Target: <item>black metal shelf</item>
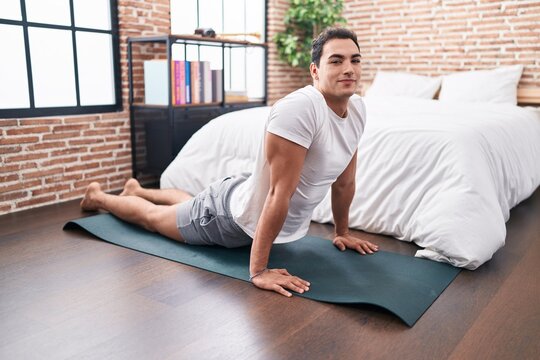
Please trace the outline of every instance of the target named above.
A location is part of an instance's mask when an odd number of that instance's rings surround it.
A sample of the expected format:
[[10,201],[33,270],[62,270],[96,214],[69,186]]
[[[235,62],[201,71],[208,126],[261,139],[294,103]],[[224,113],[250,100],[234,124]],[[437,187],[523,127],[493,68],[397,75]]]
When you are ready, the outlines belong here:
[[[227,39],[207,38],[189,35],[164,35],[147,37],[131,37],[127,38],[128,46],[129,107],[130,111],[133,177],[137,178],[141,175],[160,175],[194,133],[212,119],[224,113],[254,107],[267,105],[267,44]],[[239,48],[258,47],[264,49],[263,81],[264,95],[262,99],[240,102],[226,102],[225,97],[225,68],[222,73],[222,87],[223,101],[219,102],[178,105],[172,105],[172,90],[171,71],[172,45],[194,45],[199,47],[221,47],[222,63],[225,67],[225,49],[232,48]],[[137,44],[151,44],[162,43],[166,45],[166,55],[168,80],[166,85],[168,90],[168,105],[150,105],[134,102],[133,65],[133,56],[132,45]]]

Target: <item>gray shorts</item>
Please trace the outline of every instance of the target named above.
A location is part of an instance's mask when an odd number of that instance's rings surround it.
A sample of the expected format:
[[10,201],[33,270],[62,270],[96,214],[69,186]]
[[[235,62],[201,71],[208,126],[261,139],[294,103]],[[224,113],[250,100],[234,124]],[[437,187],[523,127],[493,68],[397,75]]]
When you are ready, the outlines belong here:
[[179,205],[176,212],[177,226],[182,237],[187,244],[198,245],[220,245],[229,248],[240,247],[252,244],[252,238],[247,235],[236,223],[233,219],[230,209],[230,196],[235,187],[247,178],[243,176],[239,177],[229,177],[212,183],[203,191],[190,200]]

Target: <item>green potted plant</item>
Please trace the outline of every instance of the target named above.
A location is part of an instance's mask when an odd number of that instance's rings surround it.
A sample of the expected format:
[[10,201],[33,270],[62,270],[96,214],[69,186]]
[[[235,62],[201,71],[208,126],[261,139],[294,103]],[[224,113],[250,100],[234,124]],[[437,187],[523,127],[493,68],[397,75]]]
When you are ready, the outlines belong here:
[[324,28],[338,24],[344,24],[346,21],[341,15],[343,8],[343,0],[291,0],[290,6],[285,16],[284,22],[286,26],[285,32],[275,34],[274,41],[276,41],[279,58],[283,61],[294,67],[307,68],[311,61],[311,55],[310,53],[312,41]]

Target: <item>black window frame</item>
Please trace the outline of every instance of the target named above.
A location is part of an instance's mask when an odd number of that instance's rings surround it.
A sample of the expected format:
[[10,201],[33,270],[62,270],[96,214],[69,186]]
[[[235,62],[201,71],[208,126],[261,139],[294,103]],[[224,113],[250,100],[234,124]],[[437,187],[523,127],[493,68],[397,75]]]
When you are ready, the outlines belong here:
[[[123,110],[122,99],[122,89],[120,63],[118,8],[117,0],[109,0],[110,6],[111,26],[111,30],[105,30],[79,27],[75,26],[73,0],[69,0],[71,25],[61,25],[31,22],[27,21],[26,7],[25,4],[26,0],[20,0],[21,12],[21,20],[11,20],[0,18],[0,24],[13,25],[22,26],[25,52],[28,84],[29,107],[23,108],[8,108],[0,109],[0,118],[21,118],[55,116],[91,114],[102,113],[117,112]],[[51,29],[70,30],[72,39],[75,87],[77,106],[55,107],[35,107],[34,89],[32,75],[32,69],[28,31],[28,27],[34,27]],[[76,31],[80,31],[105,34],[111,35],[112,41],[112,49],[114,80],[115,104],[101,105],[81,105],[80,100],[80,90],[76,41]]]

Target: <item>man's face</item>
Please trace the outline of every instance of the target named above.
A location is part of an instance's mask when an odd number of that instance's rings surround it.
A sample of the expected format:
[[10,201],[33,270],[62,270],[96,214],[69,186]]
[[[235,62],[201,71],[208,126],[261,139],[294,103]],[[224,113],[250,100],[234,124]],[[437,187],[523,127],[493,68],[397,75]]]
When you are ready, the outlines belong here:
[[355,43],[349,39],[331,39],[323,47],[319,68],[312,63],[310,68],[311,74],[315,82],[315,87],[319,89],[325,96],[336,98],[348,98],[354,94],[357,89],[361,74],[360,53]]

